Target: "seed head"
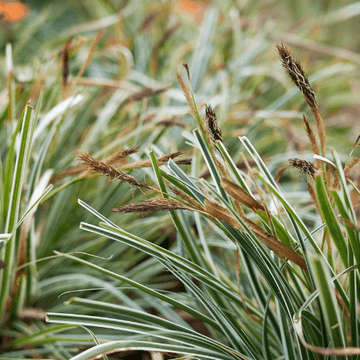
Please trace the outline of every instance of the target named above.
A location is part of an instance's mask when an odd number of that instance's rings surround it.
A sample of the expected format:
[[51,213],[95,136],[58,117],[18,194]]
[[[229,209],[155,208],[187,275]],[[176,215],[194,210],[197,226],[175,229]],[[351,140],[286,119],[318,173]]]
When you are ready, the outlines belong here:
[[161,211],[185,210],[195,211],[194,209],[180,202],[174,200],[163,198],[153,198],[151,199],[147,199],[143,202],[136,204],[128,204],[123,206],[117,207],[112,209],[113,212],[132,213],[152,212]]
[[207,125],[213,141],[215,142],[218,140],[222,142],[223,141],[221,131],[219,124],[217,120],[215,111],[212,109],[211,105],[205,105],[205,112]]
[[313,163],[309,161],[296,158],[292,159],[288,159],[290,166],[298,169],[303,173],[307,175],[309,178],[314,179],[315,175],[317,171]]
[[309,105],[312,109],[317,108],[317,105],[315,97],[315,92],[311,87],[308,79],[300,63],[295,58],[288,48],[282,44],[280,45],[276,45],[276,49],[280,57],[283,67],[294,83],[300,90],[303,94],[305,99]]

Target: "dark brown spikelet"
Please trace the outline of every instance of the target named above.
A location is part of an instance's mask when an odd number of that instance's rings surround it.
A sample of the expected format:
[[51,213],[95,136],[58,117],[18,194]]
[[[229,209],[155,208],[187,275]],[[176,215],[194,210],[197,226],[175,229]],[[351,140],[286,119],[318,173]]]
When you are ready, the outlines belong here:
[[130,204],[118,207],[112,209],[113,212],[134,213],[150,212],[161,211],[184,210],[190,210],[195,211],[192,208],[180,202],[174,200],[163,198],[151,198],[153,199],[148,199],[143,202],[136,204]]
[[72,38],[70,38],[65,44],[62,51],[62,58],[63,78],[63,85],[66,85],[68,81],[69,73],[70,55],[70,51],[72,42]]
[[285,70],[297,87],[299,88],[310,107],[314,116],[317,129],[320,140],[321,150],[323,157],[325,153],[326,141],[326,131],[325,124],[317,104],[314,91],[311,87],[308,79],[301,65],[294,57],[288,48],[282,44],[280,45],[276,45],[276,49],[280,57],[283,66]]
[[301,65],[295,58],[287,47],[282,44],[280,45],[276,45],[276,49],[280,57],[283,67],[294,83],[300,90],[303,94],[305,98],[311,108],[317,108],[315,93],[311,87],[308,79]]
[[217,120],[215,111],[212,109],[211,105],[205,105],[205,112],[207,125],[213,141],[215,142],[218,140],[222,142],[223,141],[221,131],[219,124]]
[[315,175],[317,171],[313,163],[309,161],[296,158],[292,159],[288,159],[290,166],[298,169],[303,173],[307,175],[309,178],[314,179]]
[[0,269],[1,269],[5,268],[6,264],[4,260],[0,259]]
[[79,150],[76,150],[76,154],[79,158],[78,160],[83,162],[86,166],[86,174],[92,174],[97,173],[105,175],[114,180],[122,180],[127,182],[132,185],[139,187],[144,188],[155,190],[157,190],[145,184],[140,182],[133,177],[121,171],[116,169],[112,166],[107,164],[104,162],[94,158],[89,155],[89,153],[83,153]]

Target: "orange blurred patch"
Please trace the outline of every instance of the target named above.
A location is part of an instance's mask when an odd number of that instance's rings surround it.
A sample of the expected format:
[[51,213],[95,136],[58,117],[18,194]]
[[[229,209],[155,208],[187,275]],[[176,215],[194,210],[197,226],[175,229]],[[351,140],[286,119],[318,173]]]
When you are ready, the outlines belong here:
[[199,11],[199,5],[192,1],[187,0],[183,0],[178,2],[180,8],[181,8],[190,14],[192,14],[196,15]]
[[29,11],[29,10],[28,6],[20,1],[8,2],[0,1],[0,19],[7,22],[16,22],[23,19],[24,18],[28,15]]
[[189,0],[180,0],[178,1],[177,1],[174,8],[176,12],[177,12],[192,21],[199,25],[201,24],[205,11],[206,5],[199,2],[197,3],[193,1]]

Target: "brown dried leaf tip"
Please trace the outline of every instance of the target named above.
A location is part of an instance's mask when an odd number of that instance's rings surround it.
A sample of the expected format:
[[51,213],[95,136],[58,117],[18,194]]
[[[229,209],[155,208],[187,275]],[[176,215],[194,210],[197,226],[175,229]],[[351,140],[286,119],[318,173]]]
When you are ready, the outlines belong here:
[[150,212],[161,211],[184,210],[188,210],[195,211],[192,208],[180,202],[174,200],[163,198],[151,198],[153,199],[148,199],[141,203],[135,204],[130,204],[118,207],[112,209],[113,212],[133,213]]
[[314,179],[314,178],[316,174],[317,170],[312,162],[309,161],[296,158],[292,159],[288,159],[288,161],[291,167],[299,169],[302,173],[306,174],[309,178]]
[[212,109],[211,105],[205,105],[205,110],[206,120],[208,127],[210,133],[212,137],[212,139],[215,143],[218,140],[222,142],[223,141],[221,131],[221,129],[217,120],[215,111]]
[[99,173],[109,177],[115,180],[119,179],[127,182],[132,185],[139,187],[155,190],[157,190],[145,184],[140,182],[133,177],[121,171],[114,168],[113,166],[109,165],[102,161],[94,158],[89,155],[89,153],[83,153],[77,149],[76,154],[79,158],[78,160],[83,162],[87,167],[86,171],[88,175],[89,174]]
[[287,47],[282,44],[280,45],[276,45],[276,50],[280,57],[283,66],[285,70],[295,84],[300,90],[303,94],[307,102],[312,109],[317,108],[317,105],[314,91],[311,87],[308,79],[301,65],[295,58]]

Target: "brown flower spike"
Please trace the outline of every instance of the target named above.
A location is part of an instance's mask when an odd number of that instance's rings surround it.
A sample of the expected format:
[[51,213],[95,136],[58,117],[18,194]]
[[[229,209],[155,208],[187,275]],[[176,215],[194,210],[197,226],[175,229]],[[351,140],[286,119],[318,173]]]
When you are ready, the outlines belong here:
[[306,101],[309,105],[314,116],[314,117],[320,140],[321,148],[322,155],[325,156],[326,138],[326,131],[325,124],[317,104],[314,91],[311,87],[308,79],[300,63],[297,61],[288,48],[282,44],[280,45],[276,45],[276,49],[280,57],[283,67],[294,83],[298,87],[302,93]]
[[89,155],[89,153],[83,153],[79,150],[76,150],[76,154],[79,159],[77,160],[84,162],[87,167],[86,172],[88,174],[92,174],[97,173],[102,174],[111,178],[116,181],[117,179],[125,181],[132,185],[139,187],[155,190],[157,190],[135,179],[134,177],[114,168],[113,166],[109,165],[102,161],[94,158]]
[[195,211],[194,209],[180,202],[174,200],[163,198],[151,198],[153,199],[148,199],[143,202],[136,204],[130,204],[118,207],[112,209],[113,212],[132,213],[152,212],[159,211],[185,210]]
[[292,159],[288,159],[290,166],[298,169],[312,179],[314,179],[316,172],[317,171],[313,163],[309,161],[296,158]]
[[292,80],[295,84],[300,90],[303,94],[306,100],[311,108],[317,108],[316,100],[315,97],[315,93],[311,87],[308,79],[301,65],[294,57],[288,48],[282,44],[280,45],[276,45],[276,49],[279,55],[282,62],[283,67]]
[[215,111],[212,109],[211,105],[205,105],[205,109],[206,121],[213,141],[215,142],[218,140],[222,142],[223,141],[221,131],[219,124],[217,120]]

